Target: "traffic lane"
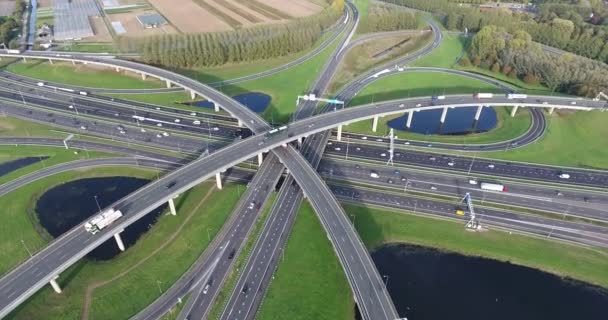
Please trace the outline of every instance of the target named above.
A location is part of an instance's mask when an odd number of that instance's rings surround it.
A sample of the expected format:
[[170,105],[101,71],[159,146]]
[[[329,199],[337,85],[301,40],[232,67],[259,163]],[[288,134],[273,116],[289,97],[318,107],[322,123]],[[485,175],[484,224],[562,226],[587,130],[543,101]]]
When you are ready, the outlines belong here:
[[211,276],[211,282],[206,290],[202,290],[200,295],[190,297],[188,303],[192,307],[188,310],[183,309],[178,318],[201,319],[207,315],[217,294],[218,294],[227,275],[233,266],[235,259],[240,253],[242,248],[262,210],[264,204],[268,199],[283,172],[283,169],[276,156],[270,155],[249,184],[247,189],[238,207],[234,210],[232,214],[240,217],[236,223],[226,234],[222,242],[230,242],[229,248],[222,256],[220,262],[220,267],[215,270]]
[[[291,173],[307,195],[330,238],[338,257],[342,264],[363,316],[368,319],[392,319],[397,318],[396,311],[372,260],[335,197],[303,158],[288,155],[297,151],[289,148],[282,148],[275,151],[290,170]],[[317,189],[315,193],[310,194],[311,190]]]
[[[432,193],[464,197],[465,193],[470,193],[473,198],[482,201],[495,201],[506,204],[538,209],[545,211],[552,210],[558,213],[587,217],[602,220],[608,219],[608,194],[593,193],[594,201],[604,203],[602,205],[595,206],[589,202],[590,193],[573,190],[568,192],[567,198],[560,190],[558,195],[553,187],[539,186],[509,183],[507,192],[494,192],[480,189],[480,184],[485,180],[463,176],[450,176],[443,174],[412,171],[405,168],[393,168],[385,166],[373,166],[366,164],[342,163],[335,159],[325,159],[319,169],[320,173],[328,178],[354,180],[368,184],[392,188],[400,190],[412,189]],[[371,177],[372,172],[378,174],[377,178]],[[569,205],[564,207],[565,202]]]
[[[123,141],[129,143],[133,143],[142,142],[151,146],[159,147],[164,149],[175,150],[188,153],[195,153],[199,154],[206,150],[212,151],[220,148],[227,143],[222,143],[218,141],[213,142],[197,140],[184,136],[176,135],[167,133],[165,136],[161,131],[149,129],[144,132],[140,128],[123,125],[124,129],[122,134],[117,128],[116,124],[99,120],[88,120],[69,116],[69,115],[41,109],[18,106],[12,104],[0,102],[0,112],[28,120],[31,120],[54,126],[70,128],[76,133],[95,134],[115,140]],[[66,132],[66,136],[70,133]]]
[[[509,177],[523,178],[530,180],[546,181],[563,184],[582,185],[604,188],[608,186],[608,172],[545,166],[534,164],[517,163],[498,160],[483,159],[449,155],[444,156],[434,153],[395,149],[393,162],[403,164],[412,164],[430,168],[464,172],[470,172],[474,174],[484,174]],[[388,161],[388,143],[386,147],[358,144],[349,145],[348,157],[383,161]],[[346,142],[331,141],[326,149],[326,153],[346,157]],[[566,173],[570,175],[569,179],[558,178],[561,173]],[[450,161],[454,165],[449,165]]]
[[[551,237],[587,245],[608,247],[608,240],[606,229],[602,231],[591,225],[578,225],[559,220],[552,220],[500,211],[486,208],[475,207],[477,219],[482,224],[493,225],[546,237]],[[458,205],[409,196],[388,194],[350,187],[330,185],[330,187],[339,199],[350,202],[357,202],[408,210],[417,213],[426,213],[454,219],[460,219],[464,223],[470,219],[468,213],[463,217],[459,217],[455,214],[455,210],[463,207]]]
[[60,112],[68,113],[72,112],[75,117],[89,115],[107,118],[111,121],[120,121],[134,125],[140,126],[141,124],[154,127],[162,132],[167,128],[171,130],[177,130],[204,135],[213,136],[216,138],[231,138],[239,136],[244,137],[251,135],[250,131],[246,129],[222,124],[211,123],[207,121],[193,120],[165,114],[152,111],[148,112],[139,112],[127,106],[109,105],[88,101],[78,104],[74,101],[59,102],[54,100],[48,100],[54,98],[34,93],[33,96],[25,92],[25,94],[3,90],[0,90],[0,97],[13,100],[18,103],[23,102],[40,106],[54,109]]

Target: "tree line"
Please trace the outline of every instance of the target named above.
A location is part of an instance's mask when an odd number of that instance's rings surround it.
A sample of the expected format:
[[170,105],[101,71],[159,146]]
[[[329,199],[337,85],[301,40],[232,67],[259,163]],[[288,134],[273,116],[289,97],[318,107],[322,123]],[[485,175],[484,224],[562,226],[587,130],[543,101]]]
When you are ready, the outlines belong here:
[[584,96],[594,97],[599,91],[608,91],[608,65],[597,61],[568,53],[562,55],[557,58],[546,52],[536,43],[532,41],[532,36],[521,29],[511,34],[496,26],[484,26],[473,38],[468,52],[472,62],[463,57],[459,63],[463,65],[473,64],[497,72],[501,72],[511,77],[518,77],[529,83],[542,83],[553,91],[557,91]]
[[15,48],[19,46],[17,42],[16,38],[19,33],[22,26],[22,17],[24,13],[26,8],[26,4],[24,0],[20,0],[15,3],[15,9],[11,16],[0,17],[0,43],[4,43],[6,47]]
[[307,49],[313,46],[327,28],[336,23],[344,10],[344,0],[335,0],[327,8],[317,15],[293,20],[283,24],[272,24],[240,29],[233,31],[195,34],[171,34],[138,38],[120,37],[117,44],[121,50],[140,53],[142,60],[147,63],[177,68],[204,67],[217,66],[229,63],[247,62],[287,55]]
[[420,15],[414,12],[378,4],[374,4],[369,7],[368,12],[367,24],[365,30],[367,32],[395,31],[396,30],[414,29],[420,26]]
[[511,33],[522,30],[529,34],[533,40],[551,46],[604,62],[608,62],[608,28],[591,24],[579,15],[580,19],[570,20],[566,18],[573,16],[574,10],[568,10],[560,17],[560,10],[551,11],[552,7],[546,3],[540,4],[539,14],[535,18],[525,13],[511,11],[507,9],[499,9],[481,12],[478,8],[474,7],[459,6],[447,0],[388,0],[391,2],[426,11],[432,12],[441,20],[447,29],[476,32],[489,25],[494,25],[502,28]]

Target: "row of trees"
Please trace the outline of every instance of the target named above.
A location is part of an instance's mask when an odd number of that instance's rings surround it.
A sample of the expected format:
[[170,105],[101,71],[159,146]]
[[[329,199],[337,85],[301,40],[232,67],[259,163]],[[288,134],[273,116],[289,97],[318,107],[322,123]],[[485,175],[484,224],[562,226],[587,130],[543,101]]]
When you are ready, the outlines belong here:
[[8,47],[14,48],[19,46],[17,45],[16,38],[22,26],[21,20],[26,8],[26,4],[24,0],[20,0],[15,3],[15,10],[11,16],[3,17],[0,18],[0,43],[4,43]]
[[[608,91],[608,66],[597,61],[569,54],[565,54],[557,58],[546,52],[536,43],[532,41],[532,36],[521,30],[511,34],[502,29],[495,26],[486,26],[473,37],[468,51],[474,65],[490,69],[494,71],[500,71],[512,77],[519,77],[528,83],[541,82],[554,91],[559,91],[579,95],[594,96],[600,91]],[[464,57],[460,63],[465,64],[471,63]]]
[[367,25],[365,31],[370,32],[393,31],[397,30],[414,29],[419,27],[421,19],[419,14],[414,12],[378,4],[374,5],[370,6],[368,13]]
[[321,36],[324,30],[336,23],[344,8],[344,0],[334,0],[332,4],[321,13],[314,16],[298,19],[282,24],[265,25],[225,32],[177,35],[162,35],[136,39],[125,37],[119,39],[118,44],[122,51],[139,51],[144,62],[176,68],[203,67],[216,66],[228,63],[244,62],[283,56],[310,48]]
[[513,33],[519,30],[526,31],[535,41],[608,63],[608,33],[602,26],[594,26],[584,22],[578,24],[570,20],[555,16],[547,21],[547,15],[539,16],[538,21],[526,13],[515,13],[505,9],[500,9],[481,12],[478,8],[461,6],[456,5],[447,0],[436,0],[432,1],[422,0],[386,0],[388,1],[435,13],[444,23],[449,30],[466,30],[476,32],[486,26],[491,25],[502,27],[508,32]]

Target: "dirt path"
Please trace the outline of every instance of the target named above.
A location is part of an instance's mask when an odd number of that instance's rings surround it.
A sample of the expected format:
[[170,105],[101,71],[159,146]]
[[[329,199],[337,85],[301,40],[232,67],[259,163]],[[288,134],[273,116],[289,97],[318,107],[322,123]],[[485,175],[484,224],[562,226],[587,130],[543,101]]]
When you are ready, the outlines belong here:
[[205,195],[197,205],[187,216],[174,233],[164,242],[147,256],[117,275],[107,280],[103,281],[94,282],[88,285],[84,297],[83,310],[82,308],[81,320],[88,320],[92,299],[93,291],[98,288],[99,288],[119,279],[144,263],[159,252],[176,239],[184,227],[216,188],[213,186]]

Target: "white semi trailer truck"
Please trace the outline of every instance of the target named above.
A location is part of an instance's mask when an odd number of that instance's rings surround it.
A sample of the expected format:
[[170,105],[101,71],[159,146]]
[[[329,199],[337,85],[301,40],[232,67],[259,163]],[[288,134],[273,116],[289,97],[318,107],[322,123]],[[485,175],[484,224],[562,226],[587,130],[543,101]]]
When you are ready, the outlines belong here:
[[86,231],[95,234],[104,228],[120,218],[122,215],[121,211],[110,208],[97,215],[93,216],[85,225]]

